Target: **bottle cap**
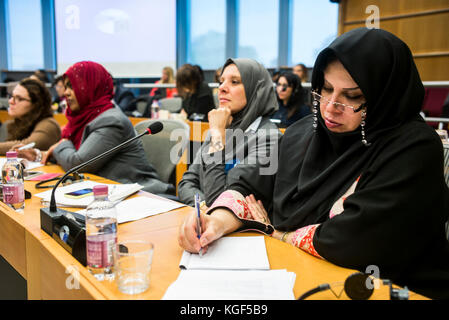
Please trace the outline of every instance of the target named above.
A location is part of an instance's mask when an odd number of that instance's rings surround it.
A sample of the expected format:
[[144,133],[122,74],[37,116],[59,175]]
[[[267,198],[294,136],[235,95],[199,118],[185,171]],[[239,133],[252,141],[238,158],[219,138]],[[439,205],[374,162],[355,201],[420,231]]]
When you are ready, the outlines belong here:
[[94,196],[104,195],[108,195],[108,186],[106,185],[97,185],[93,187],[93,190]]
[[10,151],[6,152],[6,157],[9,158],[16,158],[18,154],[18,152],[16,151]]

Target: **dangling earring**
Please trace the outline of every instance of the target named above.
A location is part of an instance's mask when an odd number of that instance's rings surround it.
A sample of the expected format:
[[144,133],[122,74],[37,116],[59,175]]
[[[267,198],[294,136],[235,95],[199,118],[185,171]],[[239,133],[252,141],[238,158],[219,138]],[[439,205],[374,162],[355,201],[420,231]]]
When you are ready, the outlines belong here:
[[313,129],[315,132],[318,125],[317,122],[318,119],[317,117],[318,111],[318,107],[317,109],[319,102],[316,100],[314,100],[312,104],[313,106]]
[[364,107],[361,112],[361,127],[362,143],[367,147],[371,145],[371,143],[368,143],[367,139],[366,141],[365,127],[366,121],[365,123],[366,115],[366,110]]

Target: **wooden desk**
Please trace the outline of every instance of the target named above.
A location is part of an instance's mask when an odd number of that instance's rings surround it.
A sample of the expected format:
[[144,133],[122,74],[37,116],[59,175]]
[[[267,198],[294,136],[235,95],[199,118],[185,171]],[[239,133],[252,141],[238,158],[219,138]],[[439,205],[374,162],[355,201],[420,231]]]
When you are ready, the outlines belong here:
[[[28,299],[161,299],[170,284],[176,280],[180,271],[178,266],[182,252],[177,240],[178,228],[187,215],[191,213],[194,208],[184,207],[166,213],[119,225],[118,232],[119,241],[131,239],[144,239],[153,242],[155,246],[151,274],[150,288],[143,294],[131,296],[119,292],[115,282],[99,282],[75,259],[52,238],[40,229],[40,198],[34,197],[26,201],[24,213],[17,213],[0,202],[0,253],[27,281]],[[344,281],[354,270],[342,268],[314,257],[292,246],[270,237],[265,238],[271,269],[286,269],[297,274],[294,291],[296,297],[322,283],[331,283]],[[372,299],[389,299],[388,288],[383,285],[379,290],[375,290]],[[331,292],[327,291],[312,296],[313,299],[336,299]],[[62,172],[60,166],[52,165],[37,169],[48,172]],[[42,191],[34,189],[35,182],[27,181],[25,187],[33,194]],[[91,180],[103,183],[111,183],[111,181],[92,175],[87,175]],[[426,299],[418,294],[411,294],[411,299]],[[257,235],[253,233],[240,233],[231,236],[240,236]],[[138,192],[142,196],[157,197],[145,192]],[[343,292],[342,299],[348,299]]]

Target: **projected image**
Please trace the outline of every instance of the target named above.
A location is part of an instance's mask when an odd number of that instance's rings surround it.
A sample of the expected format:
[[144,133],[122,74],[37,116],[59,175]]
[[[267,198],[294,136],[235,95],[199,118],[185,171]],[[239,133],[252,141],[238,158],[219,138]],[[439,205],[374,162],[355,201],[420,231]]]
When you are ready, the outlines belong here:
[[127,1],[113,0],[97,0],[93,1],[77,0],[55,0],[55,9],[57,54],[57,73],[62,74],[70,66],[77,61],[89,60],[103,64],[114,77],[160,77],[162,68],[166,66],[176,67],[176,0],[131,0]]

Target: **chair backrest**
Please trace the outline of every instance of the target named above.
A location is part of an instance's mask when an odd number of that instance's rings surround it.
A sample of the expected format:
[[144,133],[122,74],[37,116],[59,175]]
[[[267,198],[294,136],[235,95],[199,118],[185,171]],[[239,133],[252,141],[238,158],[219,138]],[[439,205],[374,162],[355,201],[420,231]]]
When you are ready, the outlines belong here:
[[444,174],[445,180],[448,186],[449,186],[449,144],[444,144]]
[[0,109],[3,110],[7,110],[9,106],[9,102],[8,98],[0,98]]
[[182,99],[179,97],[174,97],[172,98],[164,98],[159,100],[160,105],[160,109],[165,110],[167,110],[172,113],[176,113],[180,112],[182,105]]
[[6,141],[7,137],[7,125],[3,123],[1,124],[0,125],[0,142],[2,142]]
[[141,100],[136,102],[136,110],[142,114],[144,114],[147,109],[148,103],[148,102],[144,100]]
[[153,135],[147,135],[142,138],[143,145],[147,158],[159,175],[160,179],[165,182],[169,182],[170,177],[173,172],[183,153],[188,146],[190,134],[189,126],[184,122],[179,120],[165,119],[147,119],[135,125],[135,129],[139,133],[143,132],[152,122],[160,121],[163,125],[163,130],[157,134]]
[[[444,145],[443,143],[444,151],[444,175],[446,183],[448,186],[449,188],[449,144],[445,143]],[[447,222],[446,223],[446,236],[449,241],[449,221]]]

